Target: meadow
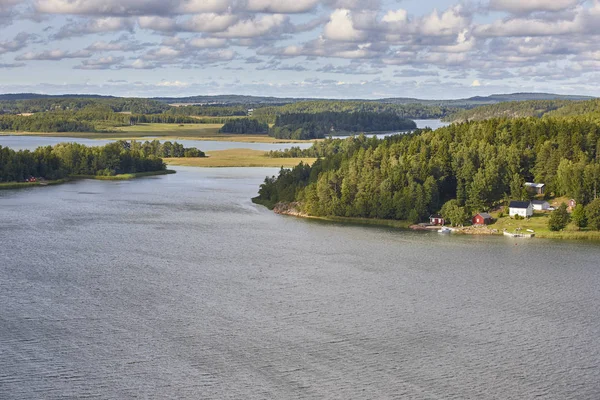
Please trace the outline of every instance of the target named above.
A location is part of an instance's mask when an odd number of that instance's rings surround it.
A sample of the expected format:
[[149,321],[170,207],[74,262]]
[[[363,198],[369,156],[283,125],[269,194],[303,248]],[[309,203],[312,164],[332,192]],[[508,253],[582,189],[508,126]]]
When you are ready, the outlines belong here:
[[292,167],[297,165],[301,162],[312,164],[317,158],[270,158],[266,156],[267,152],[258,150],[242,149],[228,149],[230,150],[212,151],[206,157],[200,158],[166,158],[162,160],[168,165],[202,167]]

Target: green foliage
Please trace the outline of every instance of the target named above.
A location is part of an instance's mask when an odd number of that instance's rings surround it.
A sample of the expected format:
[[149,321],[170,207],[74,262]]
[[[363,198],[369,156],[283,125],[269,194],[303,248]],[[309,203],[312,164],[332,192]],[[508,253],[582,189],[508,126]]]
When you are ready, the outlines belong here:
[[255,119],[245,118],[237,119],[231,120],[225,123],[223,127],[219,131],[219,133],[244,134],[262,134],[267,133],[269,129],[268,124],[262,123]]
[[75,143],[62,143],[55,146],[38,147],[35,151],[23,150],[17,152],[11,149],[0,146],[0,182],[21,182],[32,177],[41,178],[52,180],[61,179],[73,175],[93,175],[110,176],[119,174],[166,170],[162,159],[152,154],[146,155],[139,150],[135,149],[127,142],[119,141],[100,147],[88,147]]
[[47,97],[23,100],[6,100],[0,101],[0,113],[3,111],[13,114],[26,113],[38,113],[52,111],[78,111],[86,108],[95,107],[104,107],[116,113],[123,112],[127,112],[135,114],[158,114],[167,110],[171,107],[155,100],[139,98],[120,98],[68,96],[60,96],[56,97]]
[[304,101],[278,106],[255,107],[253,116],[264,122],[274,123],[278,115],[289,114],[316,114],[329,112],[338,113],[346,113],[363,112],[381,114],[394,114],[401,118],[416,119],[439,119],[457,110],[451,107],[436,105],[424,105],[419,103],[411,104],[393,104],[389,102],[379,101],[352,101],[330,100],[318,100],[316,101]]
[[441,213],[444,218],[450,222],[452,226],[456,226],[463,225],[468,218],[468,214],[465,208],[460,206],[457,200],[450,200],[442,206]]
[[586,213],[588,220],[588,226],[596,230],[600,230],[600,198],[594,200],[589,204],[587,205],[586,209]]
[[494,118],[512,118],[535,117],[540,117],[549,112],[571,104],[571,101],[565,100],[531,100],[529,101],[505,102],[494,104],[486,105],[466,110],[461,110],[454,113],[445,119],[455,122],[478,121]]
[[413,121],[402,118],[395,114],[391,113],[361,112],[323,112],[321,113],[302,113],[284,114],[277,116],[274,127],[270,130],[269,134],[277,138],[288,139],[316,139],[323,138],[329,135],[350,132],[371,132],[400,130],[398,131],[416,129],[416,125]]
[[551,231],[559,231],[565,228],[569,222],[570,217],[567,211],[567,205],[563,202],[556,210],[552,211],[548,222],[548,226]]
[[582,228],[586,227],[588,223],[587,218],[586,210],[584,206],[582,204],[578,204],[574,209],[572,213],[571,217],[573,221],[578,228]]
[[[600,140],[600,124],[586,119],[527,119],[497,119],[453,125],[433,131],[427,130],[405,135],[396,135],[380,140],[357,137],[344,140],[327,140],[317,144],[308,150],[295,149],[288,152],[272,152],[272,156],[294,155],[323,157],[304,173],[302,181],[296,182],[285,172],[286,184],[273,177],[264,186],[271,194],[285,191],[287,195],[280,197],[302,202],[307,213],[319,216],[334,216],[407,220],[415,214],[410,212],[415,209],[420,219],[439,210],[441,204],[454,198],[457,206],[477,211],[486,210],[508,199],[526,198],[523,186],[524,181],[534,181],[546,184],[547,191],[572,197],[578,196],[584,205],[594,198],[599,182],[600,155],[598,144]],[[576,165],[581,172],[576,185],[567,185],[564,177],[576,173],[568,168]]]
[[160,114],[125,114],[114,112],[108,105],[95,104],[76,110],[58,110],[42,112],[31,115],[20,115],[6,114],[0,115],[0,131],[50,132],[94,132],[110,130],[116,127],[133,125],[141,123],[194,123],[205,122],[189,117]]

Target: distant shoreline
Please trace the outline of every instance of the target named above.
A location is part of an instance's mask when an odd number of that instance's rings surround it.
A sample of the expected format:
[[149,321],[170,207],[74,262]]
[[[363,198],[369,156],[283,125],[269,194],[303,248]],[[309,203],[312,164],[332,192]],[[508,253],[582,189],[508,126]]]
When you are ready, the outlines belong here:
[[166,169],[168,170],[154,171],[136,173],[122,174],[111,176],[80,175],[71,176],[63,179],[33,182],[8,182],[0,183],[0,190],[18,189],[43,186],[52,186],[85,179],[101,180],[120,181],[152,176],[157,176],[171,174],[175,174],[177,171]]

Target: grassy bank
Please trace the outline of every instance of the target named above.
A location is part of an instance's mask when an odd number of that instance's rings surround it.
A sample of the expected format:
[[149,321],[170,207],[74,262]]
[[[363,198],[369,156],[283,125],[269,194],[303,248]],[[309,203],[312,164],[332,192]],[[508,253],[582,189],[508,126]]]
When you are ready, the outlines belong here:
[[183,139],[194,140],[228,141],[252,143],[287,143],[306,142],[304,141],[276,139],[265,134],[264,135],[222,134],[217,131],[224,125],[220,124],[139,124],[137,125],[115,128],[116,132],[0,132],[1,135],[64,137],[95,139],[120,139],[124,140],[141,139],[145,139],[148,137],[156,137],[165,140],[179,140]]
[[[407,229],[412,225],[410,222],[402,220],[392,220],[372,218],[359,218],[349,217],[327,216],[311,216],[294,212],[293,207],[290,208],[292,212],[288,213],[284,212],[279,212],[279,214],[315,220],[356,225],[365,225],[403,229]],[[251,199],[253,203],[263,206],[271,210],[274,210],[274,205],[257,197]]]
[[0,190],[9,189],[16,189],[32,187],[40,186],[55,185],[65,183],[71,180],[69,179],[61,179],[59,180],[55,180],[39,182],[8,182],[0,183]]
[[289,167],[297,166],[301,161],[310,164],[314,163],[315,158],[270,158],[265,156],[267,152],[263,151],[246,149],[229,149],[231,150],[211,151],[206,158],[165,158],[164,162],[170,165],[201,167]]
[[106,180],[116,181],[129,180],[137,178],[173,174],[177,172],[173,170],[164,170],[162,171],[156,171],[137,173],[125,174],[121,174],[113,176],[80,175],[74,175],[64,179],[39,182],[12,182],[0,183],[0,190],[7,189],[17,189],[31,187],[51,185],[55,185],[77,180],[83,179]]
[[173,174],[177,172],[173,170],[163,170],[161,171],[153,171],[137,173],[121,174],[110,176],[84,175],[77,175],[71,176],[71,179],[85,179],[108,180],[127,180],[144,177],[155,176]]
[[596,231],[586,228],[579,230],[574,223],[569,223],[566,228],[560,231],[551,231],[548,227],[550,212],[536,212],[530,219],[518,220],[505,216],[499,219],[497,213],[491,214],[496,219],[494,223],[487,226],[491,229],[497,229],[501,235],[505,228],[509,232],[514,232],[518,229],[525,232],[529,229],[535,231],[535,236],[539,238],[562,239],[589,240],[600,240],[600,231]]

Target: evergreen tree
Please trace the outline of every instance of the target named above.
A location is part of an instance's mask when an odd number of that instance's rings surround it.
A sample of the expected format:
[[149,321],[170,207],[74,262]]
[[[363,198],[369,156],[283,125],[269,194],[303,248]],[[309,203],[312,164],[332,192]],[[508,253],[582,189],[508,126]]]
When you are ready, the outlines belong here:
[[559,231],[565,228],[569,221],[569,215],[567,211],[567,205],[563,202],[558,208],[551,213],[548,224],[550,230],[555,231]]

